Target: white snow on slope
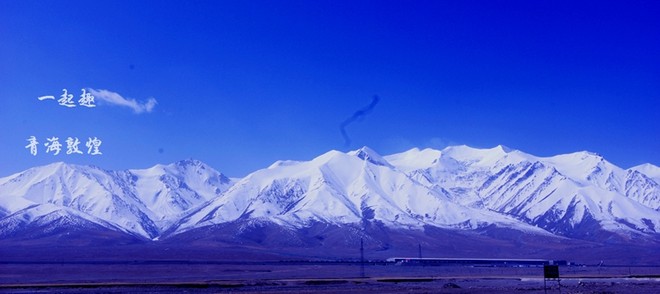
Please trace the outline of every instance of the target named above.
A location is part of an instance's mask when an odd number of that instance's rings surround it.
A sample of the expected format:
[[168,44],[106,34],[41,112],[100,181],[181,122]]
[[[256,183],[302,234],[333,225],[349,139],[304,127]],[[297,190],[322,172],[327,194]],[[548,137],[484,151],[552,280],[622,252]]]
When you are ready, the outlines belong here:
[[549,157],[538,157],[502,146],[486,149],[479,149],[466,146],[454,146],[439,150],[417,148],[384,157],[368,147],[349,152],[330,151],[309,161],[278,161],[241,179],[230,179],[201,162],[194,160],[186,160],[139,170],[107,171],[94,167],[58,163],[34,168],[0,179],[0,223],[8,224],[3,231],[16,230],[41,216],[81,219],[109,228],[153,239],[169,234],[245,219],[267,220],[293,228],[301,228],[316,222],[330,223],[339,225],[378,221],[389,227],[420,230],[427,226],[461,229],[473,229],[490,225],[512,228],[538,234],[555,234],[569,236],[588,235],[595,225],[605,230],[624,235],[639,234],[657,234],[660,229],[660,186],[656,180],[658,167],[646,164],[625,171],[593,153],[581,152]]
[[634,170],[640,172],[644,174],[658,183],[660,183],[660,167],[654,165],[649,163],[645,163],[647,164],[642,164],[631,168],[628,170]]
[[466,207],[453,202],[445,192],[430,189],[413,180],[406,174],[393,167],[389,162],[369,148],[363,148],[358,150],[346,153],[331,151],[308,162],[301,162],[294,164],[274,165],[267,169],[258,171],[239,181],[221,197],[213,201],[184,220],[178,230],[183,231],[232,221],[242,218],[265,218],[286,226],[303,227],[313,222],[323,222],[336,224],[359,223],[364,221],[377,220],[391,227],[422,230],[425,225],[452,228],[475,228],[491,224],[531,231],[541,234],[545,232],[506,216],[489,211]]
[[188,210],[220,194],[231,184],[230,180],[199,162],[183,161],[167,166],[157,166],[151,169],[116,172],[105,171],[95,167],[72,165],[61,163],[56,163],[41,167],[30,169],[24,172],[0,179],[0,207],[9,215],[36,205],[53,205],[74,210],[86,214],[92,219],[102,219],[108,224],[147,238],[153,238],[157,236]]
[[631,175],[622,169],[615,166],[596,154],[583,152],[544,158],[531,155],[501,146],[490,149],[477,149],[464,146],[454,146],[440,151],[415,149],[385,157],[392,164],[405,171],[413,178],[433,189],[448,190],[458,202],[473,207],[480,207],[514,216],[553,231],[565,231],[566,227],[574,228],[593,217],[609,230],[619,229],[626,231],[657,232],[660,221],[656,210],[659,204],[657,186],[647,182],[642,190],[631,184]]

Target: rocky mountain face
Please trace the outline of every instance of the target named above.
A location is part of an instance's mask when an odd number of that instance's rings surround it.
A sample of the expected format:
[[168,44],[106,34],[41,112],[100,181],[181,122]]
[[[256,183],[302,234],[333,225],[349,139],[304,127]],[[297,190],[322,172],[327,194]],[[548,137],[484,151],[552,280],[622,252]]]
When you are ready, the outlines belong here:
[[63,163],[57,163],[35,168],[4,178],[0,179],[0,209],[4,214],[0,222],[0,235],[19,234],[28,225],[33,223],[43,225],[53,218],[64,217],[73,220],[72,225],[76,223],[92,223],[104,228],[150,239],[157,238],[173,223],[190,211],[210,200],[220,196],[233,183],[230,179],[199,161],[188,160],[166,165],[158,165],[145,170],[107,171],[96,167],[71,165]]
[[98,235],[111,239],[120,236],[145,242],[210,242],[256,246],[283,246],[304,248],[353,246],[363,238],[378,251],[424,243],[430,246],[440,246],[437,238],[463,240],[453,251],[469,250],[476,239],[489,244],[505,242],[519,244],[590,244],[645,244],[657,250],[660,238],[660,186],[655,165],[644,165],[625,170],[610,163],[595,153],[583,152],[547,157],[538,157],[501,146],[489,149],[454,146],[442,150],[416,149],[384,157],[367,147],[346,153],[330,151],[309,161],[279,161],[267,168],[256,171],[241,179],[231,179],[199,161],[187,160],[140,170],[108,171],[95,167],[56,163],[31,169],[0,179],[0,238],[7,240],[31,240],[74,233],[80,239]]

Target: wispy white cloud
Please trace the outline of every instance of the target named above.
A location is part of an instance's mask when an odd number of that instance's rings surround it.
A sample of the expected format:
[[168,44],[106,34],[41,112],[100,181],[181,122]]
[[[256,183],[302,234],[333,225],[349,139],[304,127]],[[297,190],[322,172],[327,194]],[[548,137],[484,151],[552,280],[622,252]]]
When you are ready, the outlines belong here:
[[127,107],[131,108],[136,114],[147,112],[147,113],[151,112],[157,104],[157,100],[152,97],[148,98],[147,101],[141,102],[134,99],[122,97],[120,94],[107,90],[101,89],[97,90],[97,89],[88,88],[88,90],[95,98],[95,100],[100,101],[106,102],[110,104]]

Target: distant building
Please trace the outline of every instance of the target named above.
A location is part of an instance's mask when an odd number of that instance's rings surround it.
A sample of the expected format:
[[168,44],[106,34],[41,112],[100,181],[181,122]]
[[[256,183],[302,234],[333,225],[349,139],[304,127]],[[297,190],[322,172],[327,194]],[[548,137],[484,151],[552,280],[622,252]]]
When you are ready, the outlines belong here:
[[568,263],[563,260],[556,261],[552,260],[536,259],[503,259],[481,258],[426,258],[404,257],[394,257],[386,259],[388,262],[392,262],[401,265],[465,265],[488,266],[533,266],[556,265],[567,265]]

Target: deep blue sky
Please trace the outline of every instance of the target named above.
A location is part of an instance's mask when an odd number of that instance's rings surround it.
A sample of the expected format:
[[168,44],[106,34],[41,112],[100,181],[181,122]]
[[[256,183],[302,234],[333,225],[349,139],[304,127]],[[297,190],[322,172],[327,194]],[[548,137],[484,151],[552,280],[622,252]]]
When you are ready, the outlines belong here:
[[[200,159],[230,176],[243,176],[278,159],[308,160],[331,149],[346,151],[367,145],[385,155],[415,147],[442,147],[459,144],[488,148],[500,144],[541,156],[587,150],[599,153],[623,168],[647,162],[660,165],[660,2],[488,1],[273,1],[41,1],[4,0],[0,4],[0,176],[56,161],[95,165],[109,169],[141,168],[188,158]],[[40,95],[60,96],[62,87],[70,90],[77,101],[81,88],[105,89],[144,103],[151,96],[158,101],[152,112],[135,113],[131,108],[98,103],[98,108],[65,108],[52,101],[37,101]],[[43,146],[34,157],[24,147],[32,134],[44,143],[47,137],[58,136],[62,144],[66,136],[85,138],[96,136],[103,140],[102,156],[46,154]],[[382,98],[370,114],[346,128],[353,142],[346,148],[339,129],[340,123],[371,102],[374,94]]]

